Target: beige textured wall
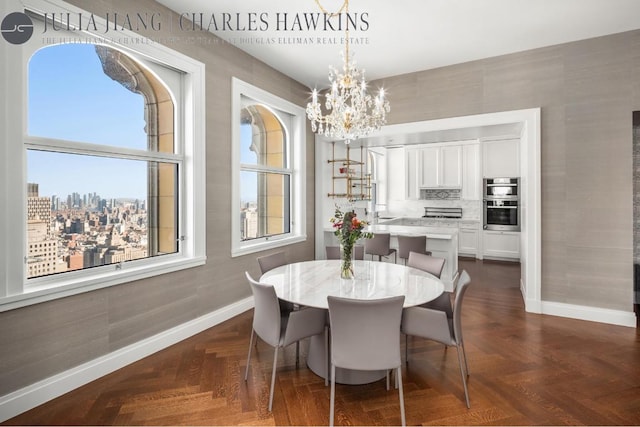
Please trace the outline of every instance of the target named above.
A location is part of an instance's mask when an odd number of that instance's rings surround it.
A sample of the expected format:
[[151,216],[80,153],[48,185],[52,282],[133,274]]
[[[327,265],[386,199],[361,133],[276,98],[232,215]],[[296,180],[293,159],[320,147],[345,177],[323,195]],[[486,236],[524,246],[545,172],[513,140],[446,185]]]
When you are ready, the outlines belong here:
[[[308,94],[307,88],[229,45],[172,43],[169,46],[206,64],[207,230],[207,266],[182,271],[156,278],[117,286],[6,312],[0,314],[0,396],[208,313],[250,295],[250,290],[244,278],[245,269],[257,277],[259,272],[255,254],[231,259],[231,195],[231,77],[234,76],[301,106],[305,105]],[[309,127],[307,131],[307,241],[285,248],[289,260],[296,261],[314,258],[314,186],[313,135]],[[121,14],[145,11],[169,13],[165,8],[149,0],[137,1],[71,0],[72,4],[99,15],[116,11]],[[145,35],[153,37],[169,35],[148,31]]]
[[528,108],[541,107],[542,133],[541,161],[542,165],[542,300],[628,311],[632,311],[632,112],[640,108],[640,30],[625,33],[544,48],[390,78],[371,83],[374,87],[381,84],[386,88],[391,105],[390,124]]
[[[391,103],[390,124],[542,106],[543,270],[542,281],[544,300],[626,310],[631,310],[632,247],[631,140],[631,111],[640,109],[640,32],[636,31],[391,78],[384,81]],[[231,46],[171,43],[171,47],[206,63],[207,119],[207,265],[148,280],[121,285],[0,314],[0,396],[207,313],[251,294],[241,275],[246,270],[258,275],[255,255],[230,258],[231,75],[304,106],[308,89]],[[313,258],[314,187],[313,134],[307,129],[307,242],[286,248],[291,261]],[[95,13],[149,10],[168,12],[150,0],[71,0],[76,5]]]

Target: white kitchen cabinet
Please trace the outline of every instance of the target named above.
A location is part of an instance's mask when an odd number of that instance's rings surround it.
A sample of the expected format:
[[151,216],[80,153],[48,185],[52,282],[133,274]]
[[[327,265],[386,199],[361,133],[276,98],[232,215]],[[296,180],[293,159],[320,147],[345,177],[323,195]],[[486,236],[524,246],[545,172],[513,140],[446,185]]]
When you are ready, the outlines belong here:
[[469,144],[462,146],[462,189],[461,196],[462,200],[480,200],[482,192],[481,186],[480,161],[480,144]]
[[519,260],[520,258],[520,232],[497,231],[489,230],[483,230],[483,253],[484,257],[490,257]]
[[[419,186],[419,166],[420,162],[419,160],[420,150],[416,148],[410,148],[405,150],[405,191],[406,199],[413,200],[418,200],[420,195]],[[397,173],[395,174],[401,175],[401,170],[396,171],[389,171],[390,174]]]
[[402,201],[405,199],[406,189],[405,190],[406,180],[404,174],[399,171],[405,171],[405,150],[401,146],[396,148],[391,148],[386,150],[386,165],[387,193],[387,200],[392,201]]
[[504,139],[502,140],[491,140],[483,141],[482,145],[483,155],[483,177],[488,178],[513,177],[520,177],[520,167],[519,169],[520,158],[519,151],[520,143],[520,139]]
[[423,188],[436,188],[440,186],[440,147],[431,147],[427,148],[423,148],[419,150],[419,186]]
[[465,222],[461,221],[459,224],[458,245],[458,252],[460,255],[477,256],[479,243],[479,222],[474,221],[470,222]]
[[450,146],[446,146],[429,147],[420,149],[419,178],[419,186],[423,188],[460,188],[462,184],[462,154],[461,146],[457,145]]

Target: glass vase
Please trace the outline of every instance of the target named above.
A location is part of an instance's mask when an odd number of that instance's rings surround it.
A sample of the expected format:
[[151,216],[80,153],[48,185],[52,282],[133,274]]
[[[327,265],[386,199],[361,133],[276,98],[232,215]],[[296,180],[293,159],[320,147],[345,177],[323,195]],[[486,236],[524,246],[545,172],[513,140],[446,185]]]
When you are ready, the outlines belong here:
[[353,245],[347,245],[341,244],[340,247],[341,267],[340,268],[340,277],[344,279],[350,279],[354,278],[353,259],[354,261],[354,249]]

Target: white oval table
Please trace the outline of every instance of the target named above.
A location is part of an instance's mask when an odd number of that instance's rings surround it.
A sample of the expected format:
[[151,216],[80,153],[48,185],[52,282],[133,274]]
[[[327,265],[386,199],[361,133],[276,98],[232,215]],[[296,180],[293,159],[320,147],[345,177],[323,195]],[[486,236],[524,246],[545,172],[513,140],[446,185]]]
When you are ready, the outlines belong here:
[[[441,280],[430,274],[417,269],[396,264],[374,261],[354,261],[354,279],[340,279],[340,260],[316,260],[285,265],[273,269],[261,276],[260,282],[272,285],[280,299],[304,306],[328,309],[327,295],[358,299],[376,299],[405,295],[404,307],[419,305],[433,300],[443,293],[444,286]],[[311,370],[322,377],[326,377],[327,367],[325,344],[321,336],[311,337],[307,364]],[[385,372],[358,371],[338,369],[336,371],[336,381],[345,384],[362,384],[375,381],[385,376]]]

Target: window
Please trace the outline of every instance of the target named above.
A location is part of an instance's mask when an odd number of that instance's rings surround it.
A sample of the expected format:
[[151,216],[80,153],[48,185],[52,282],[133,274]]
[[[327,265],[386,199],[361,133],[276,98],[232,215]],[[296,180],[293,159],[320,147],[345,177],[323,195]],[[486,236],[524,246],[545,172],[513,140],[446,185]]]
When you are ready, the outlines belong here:
[[234,79],[233,84],[233,118],[234,128],[233,143],[234,167],[232,201],[233,212],[232,216],[233,236],[232,253],[235,256],[302,241],[306,238],[304,212],[305,201],[303,164],[305,153],[306,134],[303,109],[255,87]]
[[27,237],[29,244],[40,242],[46,243],[46,251],[30,251],[27,255],[27,278],[31,278],[126,262],[179,252],[178,227],[179,222],[177,184],[184,158],[176,143],[174,93],[180,94],[180,75],[175,72],[172,92],[146,68],[129,56],[115,49],[103,45],[83,44],[50,45],[39,50],[31,57],[28,67],[27,178],[28,182]]
[[[24,177],[22,182],[0,189],[0,199],[5,202],[0,217],[6,217],[8,223],[25,225],[9,230],[4,244],[0,248],[0,267],[8,273],[0,278],[0,311],[59,297],[200,265],[205,262],[204,147],[204,65],[158,44],[132,43],[131,39],[142,37],[124,30],[116,45],[94,36],[100,42],[57,43],[51,38],[33,38],[19,48],[4,54],[22,73],[11,73],[0,83],[18,104],[1,116],[8,141],[2,161],[4,178]],[[26,0],[27,13],[32,17],[35,33],[43,31],[44,19],[29,10]],[[59,31],[57,37],[78,40],[91,34]],[[99,34],[107,23],[95,17]],[[56,7],[65,8],[65,3],[54,0]],[[9,250],[22,246],[24,251]]]

